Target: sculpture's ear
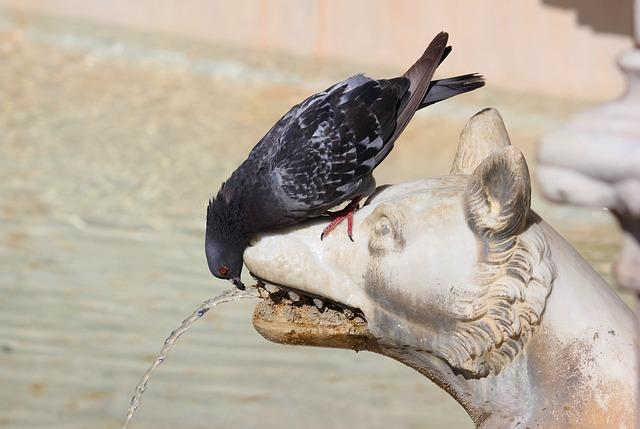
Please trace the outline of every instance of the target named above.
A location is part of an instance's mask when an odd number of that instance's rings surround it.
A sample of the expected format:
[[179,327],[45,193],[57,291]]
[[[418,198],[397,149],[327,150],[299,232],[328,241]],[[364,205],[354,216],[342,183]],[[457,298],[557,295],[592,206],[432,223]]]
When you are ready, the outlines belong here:
[[530,207],[531,191],[530,177],[526,162],[521,152],[512,145],[488,156],[471,174],[467,188],[465,207],[467,221],[472,230],[479,236],[495,239],[507,238],[519,233],[524,227]]
[[486,108],[469,119],[459,137],[459,143],[450,174],[455,175],[471,174],[482,161],[491,154],[511,145],[510,140],[502,118],[496,109],[490,108]]

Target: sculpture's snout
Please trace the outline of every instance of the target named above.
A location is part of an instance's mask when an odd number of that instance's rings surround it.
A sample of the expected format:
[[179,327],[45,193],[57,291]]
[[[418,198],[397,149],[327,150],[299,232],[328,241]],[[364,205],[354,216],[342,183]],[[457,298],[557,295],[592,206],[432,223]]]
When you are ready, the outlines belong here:
[[316,258],[305,244],[295,237],[290,235],[267,235],[259,238],[254,244],[246,249],[244,256],[244,262],[251,273],[258,278],[284,286],[297,289],[304,289],[314,284],[322,284],[326,282],[323,270],[317,268]]
[[[345,233],[344,237],[336,235],[321,241],[320,236],[324,223],[310,222],[286,233],[270,234],[257,237],[253,245],[246,249],[244,256],[245,265],[254,276],[266,282],[282,287],[300,291],[355,306],[348,298],[354,291],[348,291],[350,280],[341,267],[354,263],[353,257],[361,246],[350,241]],[[351,259],[345,256],[351,254]]]

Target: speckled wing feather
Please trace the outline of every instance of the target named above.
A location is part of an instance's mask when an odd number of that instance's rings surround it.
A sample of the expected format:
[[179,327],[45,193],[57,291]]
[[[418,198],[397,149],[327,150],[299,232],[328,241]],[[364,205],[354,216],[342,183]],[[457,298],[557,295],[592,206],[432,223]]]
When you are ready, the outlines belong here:
[[399,102],[409,86],[409,79],[375,80],[358,74],[312,97],[292,109],[287,126],[283,128],[275,143],[278,149],[273,158],[273,183],[281,186],[290,212],[322,212],[354,196],[360,188],[362,181],[377,165],[376,156],[388,142],[396,126],[396,118]]

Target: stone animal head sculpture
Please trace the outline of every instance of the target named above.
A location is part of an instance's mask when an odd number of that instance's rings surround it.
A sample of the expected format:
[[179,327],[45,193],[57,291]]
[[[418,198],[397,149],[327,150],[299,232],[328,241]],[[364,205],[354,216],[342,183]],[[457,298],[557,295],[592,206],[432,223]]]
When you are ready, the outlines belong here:
[[[637,373],[633,363],[633,315],[580,256],[530,209],[531,192],[528,168],[521,151],[511,146],[500,115],[489,108],[472,117],[462,134],[451,175],[381,188],[355,216],[354,244],[339,233],[322,242],[318,238],[323,225],[311,222],[295,229],[258,237],[244,255],[245,263],[255,277],[278,288],[254,313],[254,326],[265,337],[275,342],[366,349],[397,359],[428,376],[463,405],[478,427],[615,427],[632,424],[635,393],[629,379]],[[321,311],[310,305],[313,299]]]

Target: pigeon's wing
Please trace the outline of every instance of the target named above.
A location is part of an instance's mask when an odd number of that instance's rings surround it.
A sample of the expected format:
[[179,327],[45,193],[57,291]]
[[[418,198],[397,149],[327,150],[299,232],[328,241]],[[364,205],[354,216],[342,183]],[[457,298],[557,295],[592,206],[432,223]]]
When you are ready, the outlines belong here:
[[295,107],[283,118],[287,123],[279,128],[270,149],[275,150],[273,158],[272,184],[282,190],[284,202],[288,209],[303,214],[317,214],[356,196],[363,181],[379,163],[377,155],[382,151],[395,129],[398,106],[410,83],[405,77],[388,80],[374,80],[358,74],[311,97]]

